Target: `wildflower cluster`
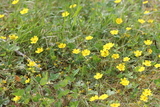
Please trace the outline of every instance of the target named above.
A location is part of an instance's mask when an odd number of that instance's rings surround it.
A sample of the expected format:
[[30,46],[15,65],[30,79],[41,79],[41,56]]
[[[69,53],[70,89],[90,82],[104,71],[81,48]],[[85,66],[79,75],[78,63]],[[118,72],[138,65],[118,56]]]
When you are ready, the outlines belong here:
[[[1,28],[0,37],[0,92],[2,100],[0,100],[0,106],[28,106],[44,106],[48,107],[53,106],[57,107],[61,106],[64,107],[69,106],[73,107],[78,106],[92,107],[105,106],[109,107],[132,106],[138,107],[144,104],[149,107],[158,103],[153,94],[158,92],[159,82],[160,57],[159,48],[159,33],[157,29],[159,29],[158,10],[157,5],[159,1],[153,0],[156,2],[145,0],[138,2],[131,0],[127,1],[123,0],[110,0],[106,2],[103,0],[72,0],[72,3],[65,0],[59,1],[52,1],[35,0],[31,1],[15,0],[7,1],[1,0],[0,23]],[[139,97],[135,97],[146,85],[150,83],[155,92],[153,92],[149,89],[144,89]],[[143,104],[134,103],[132,102],[137,100]],[[152,95],[154,100],[150,100]],[[130,4],[130,8],[126,7]]]
[[147,102],[148,101],[148,97],[152,95],[152,93],[150,89],[144,89],[140,97],[140,101],[141,99],[142,101]]
[[100,53],[102,57],[105,57],[109,55],[109,51],[114,45],[114,43],[105,43],[107,44],[103,45],[103,50],[100,50]]
[[104,100],[108,98],[109,96],[107,94],[103,94],[100,96],[96,95],[91,97],[90,100],[91,101],[100,100]]

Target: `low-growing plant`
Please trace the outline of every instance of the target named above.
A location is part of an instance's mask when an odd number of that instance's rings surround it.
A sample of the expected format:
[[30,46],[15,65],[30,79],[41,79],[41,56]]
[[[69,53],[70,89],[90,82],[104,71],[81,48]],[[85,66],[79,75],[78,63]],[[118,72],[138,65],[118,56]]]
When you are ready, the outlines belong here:
[[53,0],[2,0],[0,6],[0,58],[0,106],[15,107],[99,107],[159,107],[160,103],[159,88],[160,90],[160,59],[160,35],[159,30],[160,26],[159,21],[159,0],[146,1],[132,0]]

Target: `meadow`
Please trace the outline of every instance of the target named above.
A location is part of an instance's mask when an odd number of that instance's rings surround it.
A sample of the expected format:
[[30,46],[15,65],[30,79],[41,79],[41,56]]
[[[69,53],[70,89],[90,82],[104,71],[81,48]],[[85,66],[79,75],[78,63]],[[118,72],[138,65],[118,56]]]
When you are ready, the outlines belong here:
[[1,0],[0,7],[0,107],[160,107],[160,16],[160,0],[78,0]]

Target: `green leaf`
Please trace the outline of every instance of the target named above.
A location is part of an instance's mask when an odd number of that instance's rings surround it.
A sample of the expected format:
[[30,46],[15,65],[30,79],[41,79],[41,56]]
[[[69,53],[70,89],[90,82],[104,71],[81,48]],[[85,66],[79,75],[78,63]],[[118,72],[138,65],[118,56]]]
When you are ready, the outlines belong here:
[[59,73],[53,74],[55,73],[50,73],[50,78],[49,79],[53,81],[57,79],[59,77]]
[[154,83],[156,84],[156,86],[160,87],[160,78],[155,80],[154,79]]
[[45,85],[48,81],[48,73],[47,71],[44,75],[44,76],[40,81],[40,85]]
[[93,90],[89,90],[88,93],[88,95],[98,95],[98,92]]
[[68,80],[66,79],[62,80],[64,81],[59,82],[59,84],[61,87],[65,87],[68,83]]
[[32,99],[34,102],[38,102],[41,97],[39,94],[36,94],[36,96],[33,96]]
[[31,85],[30,85],[28,86],[27,86],[25,90],[28,92],[32,91],[31,90]]
[[54,105],[56,107],[62,107],[62,102],[61,101],[57,101]]
[[40,81],[40,85],[44,85],[48,82],[47,78],[42,78]]
[[6,56],[6,52],[2,52],[4,53],[0,53],[0,56]]
[[61,97],[66,95],[71,91],[68,89],[66,90],[59,91],[58,98],[62,98]]
[[62,87],[64,87],[68,84],[69,80],[65,79],[59,82],[59,83],[55,85],[55,88],[58,89]]
[[78,107],[79,101],[72,101],[69,103],[69,107]]
[[6,98],[0,97],[0,107],[3,107],[4,105],[8,105],[10,101],[8,97]]
[[29,98],[26,98],[23,103],[28,104],[30,100]]
[[101,61],[101,57],[100,59],[97,55],[93,55],[92,58],[94,63],[95,62],[97,63]]
[[78,16],[79,13],[82,8],[82,6],[78,6],[77,10],[76,11],[73,16],[74,17]]
[[107,90],[106,92],[109,96],[115,94],[116,94],[116,92],[111,90]]
[[73,71],[73,76],[75,76],[80,70],[81,69],[77,69]]
[[15,51],[19,50],[20,47],[13,44],[11,45],[9,45],[7,50],[10,51]]
[[10,52],[11,51],[15,51],[19,50],[20,47],[15,44],[10,44],[7,42],[0,42],[0,47],[5,50]]
[[24,89],[17,89],[15,93],[11,93],[16,96],[21,96],[25,93]]

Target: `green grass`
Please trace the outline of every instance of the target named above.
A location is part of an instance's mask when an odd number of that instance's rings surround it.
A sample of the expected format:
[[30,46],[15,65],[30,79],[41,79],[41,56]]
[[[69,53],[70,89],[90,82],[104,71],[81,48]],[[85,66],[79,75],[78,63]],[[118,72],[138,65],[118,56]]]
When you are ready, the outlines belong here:
[[[159,8],[160,0],[154,0],[150,1],[146,4],[143,4],[143,1],[137,0],[123,0],[119,3],[114,3],[114,0],[21,0],[16,4],[12,4],[12,0],[6,0],[1,2],[0,7],[0,15],[4,15],[4,17],[0,18],[0,106],[15,107],[111,107],[111,103],[120,103],[120,107],[159,107],[160,103],[159,88],[160,90],[160,67],[156,67],[156,65],[160,64],[160,32]],[[104,58],[100,51],[104,49],[104,45],[108,43],[112,43],[115,45],[108,50],[109,54]],[[147,101],[140,100],[140,97],[144,91],[144,89],[150,89],[152,94],[146,95]],[[99,97],[104,94],[108,95],[108,98],[100,99],[94,99],[93,96],[97,95]],[[130,82],[125,86],[120,83],[122,78],[126,78]],[[35,36],[38,36],[38,41],[34,44],[32,44],[30,39]],[[28,12],[24,14],[20,14],[20,11],[24,8],[29,8]],[[82,51],[86,49],[90,51],[89,55],[84,56]],[[134,55],[136,50],[142,51],[141,55],[137,57]],[[117,68],[118,65],[124,63],[124,71]],[[98,79],[95,78],[96,72],[104,75]],[[124,21],[120,24],[116,23],[116,18],[120,18]],[[73,49],[80,49],[80,53],[76,54],[72,53]],[[147,45],[143,42],[147,40],[151,40],[153,44]],[[70,14],[66,17],[62,17],[62,13],[66,11]],[[43,52],[36,53],[37,48],[43,47]],[[144,64],[145,60],[151,61],[151,65],[148,66]],[[119,30],[118,34],[113,35],[110,31]],[[140,73],[139,70],[142,65],[146,69]],[[139,23],[137,19],[144,19],[145,23]],[[86,36],[93,36],[92,40],[86,40]],[[129,57],[130,61],[123,61],[123,57]],[[63,48],[59,48],[61,43],[67,44]],[[112,54],[118,54],[119,58],[113,58]],[[76,4],[77,6],[73,8],[69,8],[71,4]],[[17,39],[11,38],[11,35],[17,35]],[[30,61],[36,62],[34,64],[29,66]],[[145,11],[150,11],[150,14],[144,14]],[[126,30],[127,27],[131,27],[131,30]],[[154,22],[147,22],[151,19]],[[148,49],[152,50],[151,54]],[[93,98],[94,101],[89,101]]]

